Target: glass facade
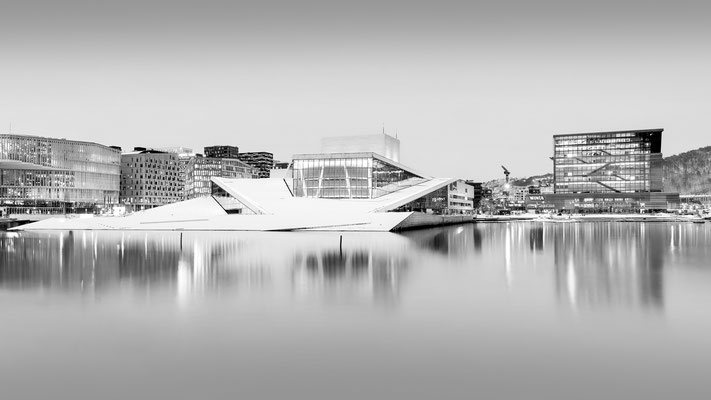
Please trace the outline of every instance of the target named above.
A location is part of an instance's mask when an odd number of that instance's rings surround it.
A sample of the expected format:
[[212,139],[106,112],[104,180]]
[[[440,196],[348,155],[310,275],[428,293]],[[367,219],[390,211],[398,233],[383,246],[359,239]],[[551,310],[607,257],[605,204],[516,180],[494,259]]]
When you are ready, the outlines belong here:
[[474,210],[473,204],[474,186],[462,180],[458,180],[434,191],[430,192],[423,196],[392,211],[403,212],[412,211],[438,215],[442,214],[446,215],[469,214],[473,214]]
[[563,135],[554,135],[554,193],[613,193],[662,192],[662,178],[661,129],[652,130],[611,132]]
[[30,136],[1,134],[0,139],[0,202],[12,213],[46,213],[83,212],[92,210],[97,206],[107,206],[117,204],[119,199],[120,150],[94,143]]
[[251,179],[258,178],[259,174],[258,170],[247,164],[237,159],[211,158],[205,157],[194,157],[188,162],[185,174],[185,194],[188,199],[207,196],[211,195],[212,189],[211,177],[217,177],[235,179]]
[[444,187],[429,193],[417,199],[394,210],[396,212],[407,212],[411,211],[436,214],[444,214],[448,208],[448,187]]
[[224,210],[228,214],[234,214],[255,215],[255,213],[248,207],[213,182],[211,184],[211,195]]
[[293,185],[295,197],[346,198],[354,199],[363,198],[375,198],[426,181],[422,177],[386,161],[374,157],[372,153],[361,153],[345,154],[303,155],[293,161]]

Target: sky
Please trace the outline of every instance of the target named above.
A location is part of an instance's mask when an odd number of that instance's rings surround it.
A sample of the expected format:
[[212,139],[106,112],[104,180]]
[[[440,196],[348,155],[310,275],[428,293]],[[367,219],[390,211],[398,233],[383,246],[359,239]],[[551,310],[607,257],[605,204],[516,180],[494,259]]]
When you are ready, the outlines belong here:
[[131,0],[113,1],[3,0],[0,6],[0,131],[17,133],[91,141],[125,148],[185,146],[200,152],[205,145],[234,144],[242,151],[271,151],[279,160],[289,160],[292,154],[319,152],[321,137],[386,132],[401,139],[401,162],[431,175],[484,180],[501,177],[503,164],[517,177],[550,172],[553,134],[664,127],[663,151],[667,156],[711,144],[711,3],[683,1],[381,1],[239,1]]

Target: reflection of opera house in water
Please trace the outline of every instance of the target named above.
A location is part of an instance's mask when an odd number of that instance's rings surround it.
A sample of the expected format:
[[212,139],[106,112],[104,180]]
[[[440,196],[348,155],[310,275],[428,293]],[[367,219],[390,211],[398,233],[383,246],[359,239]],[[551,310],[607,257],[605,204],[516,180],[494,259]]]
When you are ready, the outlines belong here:
[[[457,178],[432,178],[372,151],[295,155],[290,177],[263,179],[236,179],[212,178],[212,195],[152,209],[121,218],[111,217],[76,220],[55,219],[43,221],[21,227],[27,230],[59,229],[134,230],[246,230],[269,231],[313,230],[362,231],[390,231],[423,226],[432,226],[471,220],[473,188]],[[371,146],[360,147],[344,146],[346,150],[378,149]],[[388,151],[387,139],[398,140],[385,135],[374,135],[387,143],[384,151]]]
[[402,236],[393,234],[348,233],[344,235],[344,244],[340,244],[338,234],[316,232],[300,235],[282,233],[136,232],[70,232],[8,234],[0,237],[0,244],[5,250],[0,257],[0,289],[41,289],[45,292],[73,293],[104,298],[129,295],[139,298],[172,298],[188,300],[200,297],[239,295],[248,292],[259,294],[291,293],[301,298],[310,297],[331,301],[396,303],[413,258],[419,256],[419,246]]

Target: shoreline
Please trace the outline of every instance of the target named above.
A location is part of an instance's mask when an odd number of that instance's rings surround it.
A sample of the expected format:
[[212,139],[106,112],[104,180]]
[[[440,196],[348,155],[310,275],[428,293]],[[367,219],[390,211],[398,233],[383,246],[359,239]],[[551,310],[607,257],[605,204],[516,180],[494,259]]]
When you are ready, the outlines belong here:
[[543,222],[560,223],[583,222],[680,222],[703,223],[709,220],[709,217],[704,218],[696,216],[667,215],[637,214],[596,214],[586,215],[578,214],[558,216],[546,216],[542,214],[523,214],[521,215],[481,216],[475,217],[475,222],[479,223],[512,222]]

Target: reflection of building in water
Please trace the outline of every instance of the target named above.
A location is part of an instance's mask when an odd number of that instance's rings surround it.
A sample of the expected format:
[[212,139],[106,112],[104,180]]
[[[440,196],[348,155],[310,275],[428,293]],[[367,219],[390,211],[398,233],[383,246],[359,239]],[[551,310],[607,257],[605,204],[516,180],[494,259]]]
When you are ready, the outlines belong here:
[[16,234],[0,235],[0,243],[5,250],[0,255],[0,286],[19,289],[38,288],[72,291],[98,295],[115,290],[128,291],[150,295],[161,292],[181,294],[212,291],[245,282],[254,283],[255,278],[241,279],[254,272],[252,264],[246,263],[237,256],[241,243],[225,239],[182,242],[180,233],[158,234],[138,232],[111,233],[77,232],[70,231],[54,234]]
[[332,297],[349,299],[363,297],[377,301],[390,303],[398,299],[402,279],[407,268],[407,259],[400,255],[392,254],[379,254],[370,249],[359,249],[350,251],[328,250],[297,253],[294,258],[292,271],[294,289],[302,294],[307,291],[309,294],[322,293]]
[[270,284],[273,278],[266,259],[249,251],[249,246],[245,241],[228,237],[206,236],[208,237],[192,237],[185,240],[185,245],[181,253],[178,270],[178,296],[182,299],[199,294],[219,293],[223,289],[237,290],[246,289],[263,289]]
[[401,232],[402,235],[414,241],[420,247],[445,255],[458,255],[468,253],[473,248],[476,252],[481,251],[482,242],[481,227],[473,224],[467,224],[458,226],[454,225],[450,226],[427,229],[421,229]]
[[600,224],[594,223],[559,226],[555,231],[555,249],[556,285],[559,299],[574,308],[603,306],[614,307],[622,306],[657,309],[663,307],[663,272],[665,240],[665,232],[660,225],[630,224]]
[[[391,301],[397,298],[410,252],[411,242],[396,234],[376,235],[345,235],[343,254],[339,250],[339,234],[300,234],[208,233],[104,232],[70,232],[56,233],[17,233],[0,234],[0,243],[4,251],[0,253],[0,288],[29,289],[37,288],[105,297],[116,293],[127,294],[140,298],[176,298],[180,301],[207,295],[227,295],[249,290],[265,292],[272,290],[310,294],[356,298],[363,296],[371,299]],[[293,269],[282,268],[292,263]]]
[[[10,234],[0,235],[0,246],[3,250],[0,254],[0,287],[14,289],[52,288],[62,291],[74,291],[87,295],[101,290],[101,283],[116,279],[117,275],[116,268],[115,247],[93,243],[91,233],[76,234],[71,231],[47,235],[24,235]],[[112,253],[112,257],[103,257],[107,253]],[[81,257],[82,252],[87,255]]]
[[529,245],[531,251],[543,251],[544,235],[543,224],[537,225],[531,227],[529,233]]

